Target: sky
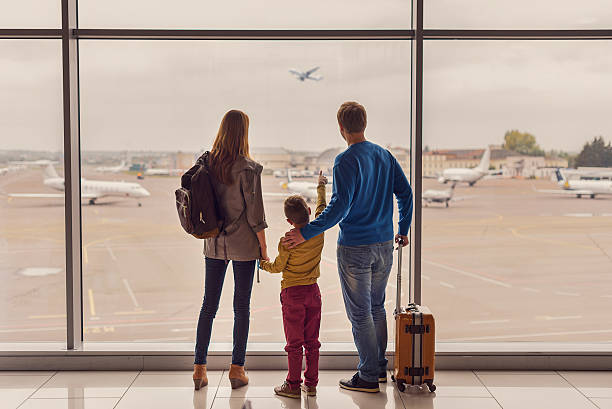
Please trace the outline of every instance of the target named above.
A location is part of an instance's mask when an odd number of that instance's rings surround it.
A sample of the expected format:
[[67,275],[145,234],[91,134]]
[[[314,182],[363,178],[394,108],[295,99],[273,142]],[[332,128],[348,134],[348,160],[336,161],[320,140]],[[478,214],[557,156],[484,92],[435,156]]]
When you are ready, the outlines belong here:
[[[252,146],[315,150],[342,146],[335,118],[337,107],[346,100],[356,100],[367,106],[369,123],[366,135],[379,144],[409,146],[410,124],[410,42],[388,41],[252,41],[123,41],[81,40],[80,45],[81,103],[81,143],[83,150],[198,150],[211,144],[224,111],[242,108],[251,118],[250,141]],[[585,142],[598,134],[612,140],[612,116],[608,115],[612,83],[612,41],[434,41],[424,43],[424,144],[432,148],[475,148],[502,143],[505,130],[516,129],[533,133],[542,148],[578,151]],[[170,2],[159,0],[80,0],[80,27],[169,28],[409,28],[410,2],[403,1],[358,2],[347,0],[308,2],[309,6],[297,8],[295,3],[277,0],[255,3],[245,0],[211,3],[192,0]],[[0,40],[0,149],[58,150],[62,147],[60,43],[56,40]],[[426,0],[425,25],[431,28],[612,28],[612,6],[608,1],[556,1]],[[24,0],[0,3],[0,27],[51,27],[59,25],[59,0],[57,10],[49,0]],[[319,65],[322,81],[300,83],[287,71],[291,68],[306,70]]]

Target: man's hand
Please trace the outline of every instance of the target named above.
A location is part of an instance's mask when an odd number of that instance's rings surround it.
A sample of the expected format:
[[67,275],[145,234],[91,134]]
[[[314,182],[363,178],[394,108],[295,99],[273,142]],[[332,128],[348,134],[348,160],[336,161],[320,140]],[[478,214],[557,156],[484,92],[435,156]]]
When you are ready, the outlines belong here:
[[329,182],[328,181],[327,177],[322,174],[322,170],[321,169],[318,178],[318,182],[320,186],[322,184],[325,185]]
[[282,239],[282,243],[286,248],[291,249],[304,242],[306,242],[300,231],[300,229],[294,228],[285,234],[284,238]]
[[400,235],[401,234],[396,234],[395,237],[395,243],[403,247],[408,245],[409,244],[409,240],[408,236]]

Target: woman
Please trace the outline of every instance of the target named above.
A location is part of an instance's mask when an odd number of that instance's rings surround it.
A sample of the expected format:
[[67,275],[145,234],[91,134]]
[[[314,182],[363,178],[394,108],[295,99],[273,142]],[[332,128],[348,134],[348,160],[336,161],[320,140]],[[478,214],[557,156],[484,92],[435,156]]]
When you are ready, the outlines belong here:
[[209,168],[219,210],[224,220],[223,229],[218,237],[205,239],[204,249],[205,261],[205,292],[197,328],[197,335],[193,378],[196,390],[208,383],[206,372],[206,359],[211,336],[212,326],[218,307],[228,262],[231,261],[234,277],[234,297],[233,302],[234,316],[232,362],[229,373],[232,388],[238,388],[249,383],[244,371],[245,354],[249,328],[250,302],[256,259],[268,259],[264,228],[268,228],[265,219],[261,186],[262,166],[251,159],[249,155],[248,134],[249,119],[245,113],[237,110],[230,110],[223,118],[215,141],[209,156]]

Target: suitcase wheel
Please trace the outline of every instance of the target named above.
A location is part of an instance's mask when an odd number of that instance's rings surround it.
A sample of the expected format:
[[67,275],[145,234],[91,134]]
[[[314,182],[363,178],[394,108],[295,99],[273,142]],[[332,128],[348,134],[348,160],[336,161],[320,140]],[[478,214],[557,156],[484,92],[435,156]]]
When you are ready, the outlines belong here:
[[403,381],[398,381],[397,384],[398,389],[400,392],[404,392],[406,388],[406,387]]
[[432,381],[428,381],[430,382],[426,382],[426,386],[427,385],[430,392],[434,392],[436,390],[436,386],[434,385]]
[[394,375],[391,375],[391,379],[394,383],[396,380]]

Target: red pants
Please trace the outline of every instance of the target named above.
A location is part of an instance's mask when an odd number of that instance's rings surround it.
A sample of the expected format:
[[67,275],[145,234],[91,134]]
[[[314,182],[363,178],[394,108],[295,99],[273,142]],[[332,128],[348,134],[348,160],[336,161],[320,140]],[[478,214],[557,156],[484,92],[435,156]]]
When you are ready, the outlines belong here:
[[296,387],[301,384],[302,356],[304,347],[306,358],[306,369],[304,373],[305,384],[309,386],[316,386],[318,382],[318,367],[320,343],[318,339],[321,319],[321,296],[318,284],[306,285],[308,286],[297,286],[286,288],[281,291],[281,299],[284,329],[287,343],[285,350],[288,354],[288,371],[287,382]]

